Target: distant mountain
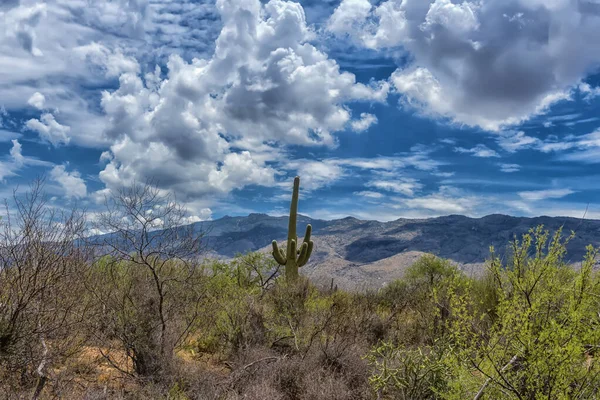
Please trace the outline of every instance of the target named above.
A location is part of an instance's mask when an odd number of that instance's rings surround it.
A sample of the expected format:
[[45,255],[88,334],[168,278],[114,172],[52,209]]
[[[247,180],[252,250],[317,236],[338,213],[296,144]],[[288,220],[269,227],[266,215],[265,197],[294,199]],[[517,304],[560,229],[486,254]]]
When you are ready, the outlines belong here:
[[[600,220],[585,220],[561,217],[541,217],[531,218],[491,215],[481,218],[473,218],[457,215],[426,219],[400,219],[390,222],[366,221],[350,217],[333,221],[317,220],[304,216],[298,216],[298,236],[303,236],[305,224],[312,223],[315,246],[311,260],[300,272],[321,284],[328,284],[333,277],[335,284],[345,288],[378,287],[403,275],[405,269],[424,253],[431,253],[455,262],[468,274],[480,274],[484,269],[484,264],[489,255],[489,247],[493,246],[500,255],[504,254],[507,244],[515,235],[519,236],[541,223],[553,232],[562,226],[566,235],[575,230],[576,235],[568,247],[568,260],[576,264],[584,258],[586,245],[600,246]],[[288,217],[275,217],[264,214],[251,214],[246,217],[225,217],[212,221],[194,223],[195,229],[205,232],[208,247],[214,255],[227,258],[249,251],[269,251],[271,240],[284,241],[287,235]]]

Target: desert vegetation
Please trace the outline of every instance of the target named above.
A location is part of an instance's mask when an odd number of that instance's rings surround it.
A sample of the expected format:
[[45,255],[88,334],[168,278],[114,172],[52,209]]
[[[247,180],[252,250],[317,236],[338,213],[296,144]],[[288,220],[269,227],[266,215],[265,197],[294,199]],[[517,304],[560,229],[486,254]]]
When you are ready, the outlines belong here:
[[[185,212],[174,199],[146,185],[136,185],[108,197],[103,212],[92,217],[81,211],[58,212],[45,201],[42,181],[35,182],[25,196],[16,195],[7,205],[0,232],[0,399],[14,399],[348,399],[597,399],[600,379],[597,351],[600,345],[600,276],[595,270],[596,249],[591,248],[579,268],[566,264],[565,246],[570,238],[568,232],[547,232],[540,226],[509,243],[509,256],[502,259],[491,250],[485,273],[477,278],[466,276],[455,264],[432,255],[423,256],[399,279],[379,290],[347,292],[328,282],[311,282],[296,273],[312,251],[309,226],[304,244],[298,247],[294,217],[286,253],[274,245],[274,254],[248,253],[227,261],[206,259],[203,234],[185,224]],[[90,237],[89,227],[111,234]]]

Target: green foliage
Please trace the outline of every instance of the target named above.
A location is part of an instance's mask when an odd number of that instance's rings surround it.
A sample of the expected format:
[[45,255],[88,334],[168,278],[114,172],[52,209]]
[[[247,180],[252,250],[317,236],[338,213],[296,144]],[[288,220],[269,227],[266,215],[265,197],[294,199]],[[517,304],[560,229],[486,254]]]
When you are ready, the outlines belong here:
[[[494,309],[480,314],[481,310],[473,306],[473,297],[454,298],[453,309],[456,315],[452,328],[455,343],[459,346],[455,352],[458,369],[470,368],[473,372],[470,378],[455,384],[448,397],[455,398],[471,397],[480,391],[490,398],[505,399],[567,399],[596,397],[599,369],[590,350],[600,345],[600,334],[598,330],[597,299],[598,287],[593,278],[592,267],[597,253],[591,248],[580,270],[576,272],[564,262],[568,239],[562,239],[560,230],[553,236],[539,227],[511,244],[511,258],[505,266],[493,252],[489,270],[494,281],[497,303]],[[492,326],[477,323],[484,319],[488,319]]]
[[566,246],[571,237],[563,238],[560,231],[553,235],[539,227],[510,244],[510,256],[505,264],[492,250],[487,272],[480,278],[467,278],[448,262],[426,255],[407,271],[406,278],[381,291],[383,303],[389,309],[390,299],[407,292],[411,299],[404,324],[415,326],[429,337],[422,343],[415,339],[411,343],[397,344],[387,340],[373,348],[368,358],[372,370],[371,385],[381,398],[450,399],[585,399],[599,397],[600,368],[596,359],[600,341],[598,306],[600,283],[593,269],[597,253],[591,246],[581,268],[575,269],[565,262]]
[[422,399],[438,399],[445,390],[449,379],[449,370],[444,361],[444,353],[441,347],[437,346],[411,349],[401,346],[395,346],[389,343],[382,343],[373,349],[367,357],[372,374],[369,380],[372,387],[377,393],[378,398],[403,400]]
[[295,177],[291,204],[290,209],[287,244],[287,249],[285,252],[279,248],[276,239],[272,243],[273,250],[272,254],[275,260],[281,265],[286,267],[285,271],[286,277],[289,281],[295,281],[298,277],[298,269],[307,263],[312,253],[313,247],[313,242],[311,239],[311,234],[312,228],[310,224],[306,226],[306,231],[303,243],[298,249],[297,227],[296,227],[300,177]]
[[259,289],[262,291],[269,289],[274,283],[276,278],[279,274],[279,264],[265,253],[255,252],[251,252],[244,255],[239,255],[230,263],[229,270],[239,287],[245,289]]
[[[405,276],[378,290],[358,292],[320,289],[303,276],[291,279],[279,275],[280,265],[265,253],[246,253],[226,262],[211,260],[192,266],[176,258],[158,264],[152,255],[123,261],[107,255],[81,267],[81,288],[74,292],[64,291],[65,304],[85,304],[85,323],[74,326],[88,331],[75,334],[88,347],[103,352],[101,360],[86,360],[86,368],[66,368],[56,359],[56,371],[85,375],[98,363],[119,376],[133,378],[111,393],[124,393],[123,388],[138,385],[139,398],[186,398],[403,399],[581,399],[600,398],[600,368],[597,361],[600,344],[600,277],[594,270],[597,251],[590,247],[586,258],[577,269],[565,262],[567,238],[537,228],[509,245],[510,253],[503,260],[493,252],[483,275],[469,278],[450,262],[428,254],[407,269]],[[19,386],[19,371],[0,368],[0,390]],[[48,342],[54,345],[58,335],[49,331]],[[7,295],[0,287],[0,302],[6,303]],[[87,398],[79,391],[70,398]],[[0,323],[0,339],[7,327]],[[86,382],[94,382],[94,375],[86,376]],[[162,290],[155,290],[158,276]],[[52,388],[61,386],[52,381]]]
[[465,278],[460,272],[455,265],[448,261],[432,255],[424,255],[407,270],[405,279],[410,289],[411,306],[418,314],[416,321],[417,334],[425,344],[431,344],[437,339],[446,336],[446,327],[450,312],[451,288],[463,286],[466,282]]

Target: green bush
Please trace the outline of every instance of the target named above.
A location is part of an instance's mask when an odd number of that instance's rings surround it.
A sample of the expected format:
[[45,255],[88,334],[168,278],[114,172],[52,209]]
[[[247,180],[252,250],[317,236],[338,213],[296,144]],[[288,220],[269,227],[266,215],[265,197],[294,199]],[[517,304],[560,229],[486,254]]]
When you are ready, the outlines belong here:
[[367,357],[372,374],[369,380],[372,387],[377,394],[378,398],[403,400],[424,399],[438,399],[446,390],[447,384],[450,379],[448,367],[444,361],[444,352],[441,346],[417,348],[407,348],[403,346],[395,346],[389,343],[382,343],[373,349]]

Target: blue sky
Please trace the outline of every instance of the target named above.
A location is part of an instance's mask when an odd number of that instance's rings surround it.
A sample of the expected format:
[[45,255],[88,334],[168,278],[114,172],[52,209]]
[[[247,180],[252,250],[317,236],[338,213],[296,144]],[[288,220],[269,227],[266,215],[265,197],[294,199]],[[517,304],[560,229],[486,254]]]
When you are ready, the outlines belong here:
[[287,210],[292,179],[298,173],[302,180],[301,212],[319,218],[355,217],[382,220],[458,214],[481,216],[489,214],[580,216],[600,217],[600,0],[400,0],[284,1],[232,0],[204,1],[130,0],[84,2],[80,0],[8,1],[0,3],[0,197],[5,198],[38,175],[46,176],[48,193],[55,207],[83,206],[94,213],[106,194],[130,183],[154,178],[161,190],[172,192],[188,208],[190,221],[256,212],[283,214]]

